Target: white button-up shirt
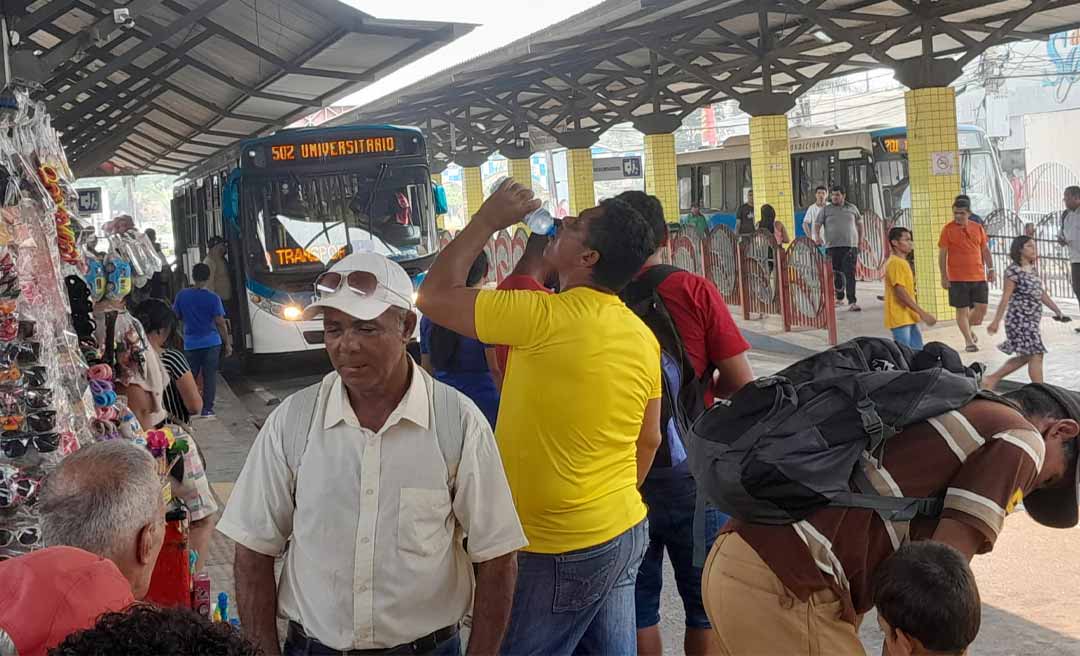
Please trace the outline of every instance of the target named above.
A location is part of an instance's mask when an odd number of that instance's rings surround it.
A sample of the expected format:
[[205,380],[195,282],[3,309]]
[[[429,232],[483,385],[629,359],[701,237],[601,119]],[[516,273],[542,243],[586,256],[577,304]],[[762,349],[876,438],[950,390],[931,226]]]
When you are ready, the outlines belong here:
[[[266,555],[286,555],[279,587],[279,614],[302,625],[308,635],[330,647],[341,650],[386,648],[407,643],[462,620],[473,597],[473,564],[508,554],[528,544],[515,510],[493,434],[483,414],[469,400],[462,398],[462,422],[465,436],[456,478],[452,482],[436,435],[432,397],[432,379],[414,363],[408,392],[377,433],[360,426],[339,376],[333,372],[324,379],[314,421],[307,446],[296,475],[295,500],[284,448],[293,398],[286,399],[269,417],[251,450],[217,529],[243,546]],[[462,537],[468,537],[468,553],[462,547]]]

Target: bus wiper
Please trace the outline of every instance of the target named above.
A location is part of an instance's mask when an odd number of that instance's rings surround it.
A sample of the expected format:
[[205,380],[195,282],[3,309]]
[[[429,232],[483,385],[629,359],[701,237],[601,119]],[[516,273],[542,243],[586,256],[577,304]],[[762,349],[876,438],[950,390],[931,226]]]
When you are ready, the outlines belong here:
[[[380,164],[378,173],[370,190],[367,201],[362,212],[367,216],[368,239],[374,240],[374,230],[372,210],[378,191],[379,191],[389,169],[389,164],[384,162]],[[353,211],[357,211],[356,202],[360,194],[359,190],[350,205],[350,207]]]

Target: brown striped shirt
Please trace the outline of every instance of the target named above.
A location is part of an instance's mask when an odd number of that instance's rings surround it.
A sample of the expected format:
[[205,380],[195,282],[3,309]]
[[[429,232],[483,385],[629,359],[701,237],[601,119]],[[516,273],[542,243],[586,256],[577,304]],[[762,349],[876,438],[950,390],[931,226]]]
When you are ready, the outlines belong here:
[[[1004,404],[979,399],[959,410],[910,427],[887,443],[879,463],[866,458],[862,467],[879,493],[916,497],[945,496],[945,509],[941,517],[958,521],[977,529],[985,538],[979,553],[990,552],[1006,517],[1032,487],[1044,460],[1044,439],[1020,413]],[[792,526],[766,526],[731,522],[726,529],[737,531],[758,553],[791,592],[805,602],[813,591],[832,587],[845,602],[845,618],[851,621],[872,607],[872,584],[874,569],[904,541],[931,538],[939,519],[918,517],[909,524],[884,523],[872,510],[827,508]]]

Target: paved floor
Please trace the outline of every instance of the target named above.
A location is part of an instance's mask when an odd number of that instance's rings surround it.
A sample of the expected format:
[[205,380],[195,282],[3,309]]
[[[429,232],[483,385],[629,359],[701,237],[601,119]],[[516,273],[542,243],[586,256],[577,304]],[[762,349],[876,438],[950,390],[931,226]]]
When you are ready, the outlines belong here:
[[[984,603],[983,629],[971,655],[976,656],[1080,656],[1080,617],[1076,612],[1076,591],[1080,586],[1080,568],[1075,565],[1075,554],[1080,553],[1080,529],[1067,531],[1045,530],[1021,514],[1012,517],[994,553],[976,559],[974,565]],[[207,458],[209,478],[219,496],[226,501],[258,429],[280,399],[318,380],[327,367],[324,361],[288,360],[259,375],[228,375],[228,384],[219,386],[218,418],[196,423],[200,446]],[[768,322],[750,322],[746,327],[758,334],[781,340],[780,352],[753,351],[750,358],[758,375],[769,375],[795,361],[802,349],[821,348],[809,333],[793,338],[769,332]],[[672,572],[667,567],[662,607],[665,654],[681,654],[683,612],[675,589]],[[225,591],[233,595],[232,545],[218,533],[207,556],[207,567],[213,578],[214,592]],[[872,612],[864,621],[861,633],[869,654],[879,654],[881,638]],[[861,317],[843,316],[845,335],[872,325],[873,303]],[[1080,379],[1080,367],[1071,372],[1063,361],[1052,373],[1063,382]],[[1053,337],[1056,351],[1066,352],[1071,333]],[[1080,336],[1075,336],[1076,352],[1080,356]],[[937,329],[947,338],[948,330]],[[864,293],[872,299],[872,289]]]

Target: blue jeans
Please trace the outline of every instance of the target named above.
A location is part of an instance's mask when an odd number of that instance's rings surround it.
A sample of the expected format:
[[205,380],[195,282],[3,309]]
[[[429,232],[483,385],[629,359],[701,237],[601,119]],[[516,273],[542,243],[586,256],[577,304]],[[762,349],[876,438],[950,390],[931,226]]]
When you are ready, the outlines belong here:
[[891,329],[894,339],[898,343],[903,344],[915,350],[922,350],[924,346],[923,339],[918,324],[911,324]]
[[636,654],[635,599],[635,582],[648,540],[648,523],[647,519],[618,536],[597,546],[560,554],[539,554],[524,552],[518,553],[518,575],[509,627],[502,646],[502,654],[509,656],[568,656],[576,654],[608,654],[619,656]]
[[[342,653],[326,648],[320,649],[309,644],[299,644],[290,640],[286,640],[283,651],[283,656],[317,656]],[[454,637],[442,643],[432,651],[428,652],[426,656],[460,656],[462,652],[461,648],[460,635],[455,635]]]
[[[703,605],[701,588],[702,568],[694,564],[694,519],[697,494],[696,485],[691,475],[672,472],[668,475],[659,475],[654,471],[641,487],[642,497],[649,509],[649,542],[636,582],[636,622],[639,629],[655,626],[660,622],[660,603],[663,580],[663,564],[665,548],[672,564],[677,587],[684,606],[686,627],[706,629],[711,626]],[[705,506],[704,553],[707,554],[728,517],[718,509]]]
[[217,346],[208,348],[184,351],[191,368],[193,376],[197,379],[201,372],[203,376],[203,414],[209,413],[213,411],[216,394],[216,381],[222,346]]

